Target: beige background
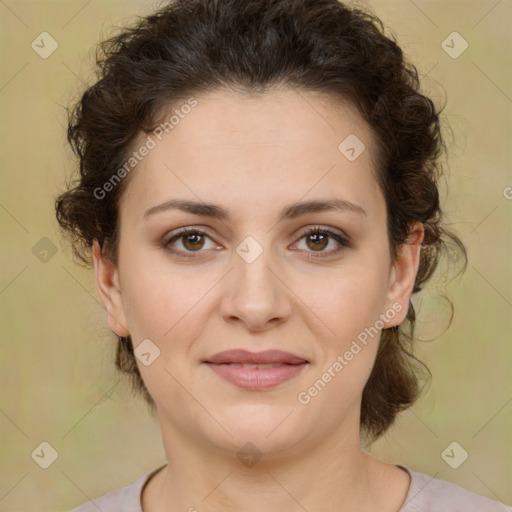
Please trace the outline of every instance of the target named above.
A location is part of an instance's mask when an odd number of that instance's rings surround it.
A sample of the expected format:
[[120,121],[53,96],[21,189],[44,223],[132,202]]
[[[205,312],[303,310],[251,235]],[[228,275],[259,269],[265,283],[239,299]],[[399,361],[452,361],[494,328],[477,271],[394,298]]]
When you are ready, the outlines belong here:
[[[74,165],[65,142],[66,115],[63,108],[92,76],[91,58],[96,41],[109,34],[112,25],[122,25],[156,4],[149,1],[0,1],[2,68],[0,77],[1,147],[1,175],[0,218],[2,234],[1,257],[1,380],[0,429],[1,459],[0,510],[62,511],[132,481],[165,461],[158,425],[141,400],[132,398],[129,388],[113,369],[114,344],[95,290],[92,271],[82,269],[72,262],[69,249],[61,245],[53,212],[53,200]],[[376,0],[370,3],[398,38],[424,78],[425,90],[437,98],[448,95],[445,120],[453,129],[447,184],[450,193],[442,193],[447,219],[469,248],[469,265],[465,276],[452,282],[447,292],[456,307],[452,327],[445,332],[448,309],[438,297],[443,285],[442,277],[423,298],[419,335],[437,340],[418,344],[419,354],[432,370],[433,384],[416,406],[402,416],[390,433],[370,450],[378,456],[462,485],[477,493],[512,504],[511,267],[511,194],[511,1],[487,1]],[[470,455],[456,470],[449,467],[440,456],[444,449],[456,440]],[[45,30],[58,42],[58,49],[45,60],[30,47],[33,40]],[[45,440],[58,452],[58,459],[47,469],[40,468],[30,455]],[[440,45],[455,30],[470,44],[467,50],[455,60]],[[57,253],[42,253],[51,247],[45,237],[55,245]]]

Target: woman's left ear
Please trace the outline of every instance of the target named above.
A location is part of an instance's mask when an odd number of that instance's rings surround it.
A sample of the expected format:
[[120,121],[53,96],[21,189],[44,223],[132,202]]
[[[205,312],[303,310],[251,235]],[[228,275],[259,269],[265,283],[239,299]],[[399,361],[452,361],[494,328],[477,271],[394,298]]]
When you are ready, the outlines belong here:
[[415,223],[410,226],[408,238],[405,242],[399,249],[398,256],[391,270],[388,292],[386,298],[386,310],[393,309],[398,312],[392,319],[385,323],[384,328],[389,328],[399,324],[406,318],[409,306],[409,302],[416,279],[419,266],[421,247],[424,237],[424,227],[422,223]]

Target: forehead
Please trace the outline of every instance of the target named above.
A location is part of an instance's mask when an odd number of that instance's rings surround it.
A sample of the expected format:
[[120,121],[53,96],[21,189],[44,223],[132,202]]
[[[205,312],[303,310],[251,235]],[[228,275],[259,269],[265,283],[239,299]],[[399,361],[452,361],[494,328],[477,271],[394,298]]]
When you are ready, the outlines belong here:
[[[253,202],[261,205],[264,197],[269,199],[269,203],[297,201],[304,195],[338,195],[355,202],[371,202],[379,192],[374,176],[376,148],[371,130],[351,104],[334,99],[323,94],[289,89],[279,89],[259,95],[220,90],[193,97],[197,103],[194,108],[180,109],[187,101],[177,102],[162,118],[164,124],[174,114],[173,125],[161,125],[158,137],[150,134],[156,145],[133,171],[125,200],[135,199],[151,203],[177,196],[222,201],[223,197],[239,197],[243,204]],[[353,160],[353,152],[347,150],[355,149],[357,158]]]
[[[261,144],[273,146],[303,144],[308,140],[308,146],[332,146],[337,149],[337,139],[349,129],[360,134],[361,138],[368,139],[371,134],[369,128],[351,103],[335,99],[322,93],[283,88],[260,94],[219,90],[197,97],[198,106],[173,130],[176,140],[186,149],[193,145],[229,148]],[[193,124],[193,132],[177,128]]]

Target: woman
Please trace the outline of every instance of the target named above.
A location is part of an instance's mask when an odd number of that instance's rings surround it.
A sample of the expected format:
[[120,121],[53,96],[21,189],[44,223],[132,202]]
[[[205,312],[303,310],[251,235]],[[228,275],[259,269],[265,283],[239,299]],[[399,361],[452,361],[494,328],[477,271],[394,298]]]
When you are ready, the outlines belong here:
[[249,511],[314,510],[351,512],[504,511],[510,508],[449,483],[370,456],[362,447],[384,434],[400,411],[412,405],[420,393],[420,367],[413,355],[414,309],[410,300],[430,278],[449,241],[465,256],[464,244],[443,226],[437,184],[441,170],[438,158],[443,145],[437,112],[431,100],[420,93],[417,74],[374,16],[332,0],[175,0],[103,44],[99,80],[85,92],[70,118],[68,138],[80,161],[80,178],[76,186],[60,196],[56,204],[58,223],[73,237],[75,253],[87,262],[91,250],[98,290],[112,330],[119,338],[116,362],[157,412],[168,464],[140,477],[135,483],[75,508],[77,512],[127,510],[150,512],[168,510]]

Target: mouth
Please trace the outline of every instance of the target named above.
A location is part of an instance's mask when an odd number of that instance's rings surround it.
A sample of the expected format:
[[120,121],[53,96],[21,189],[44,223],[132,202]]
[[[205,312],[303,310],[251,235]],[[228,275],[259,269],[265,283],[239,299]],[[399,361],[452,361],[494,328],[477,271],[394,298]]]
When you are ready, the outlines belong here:
[[236,386],[247,390],[258,391],[275,387],[297,376],[309,363],[306,359],[287,352],[272,350],[255,353],[237,349],[220,353],[202,362],[213,370],[215,374],[224,380]]

